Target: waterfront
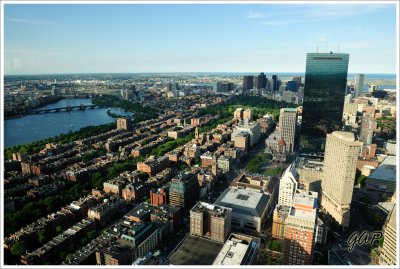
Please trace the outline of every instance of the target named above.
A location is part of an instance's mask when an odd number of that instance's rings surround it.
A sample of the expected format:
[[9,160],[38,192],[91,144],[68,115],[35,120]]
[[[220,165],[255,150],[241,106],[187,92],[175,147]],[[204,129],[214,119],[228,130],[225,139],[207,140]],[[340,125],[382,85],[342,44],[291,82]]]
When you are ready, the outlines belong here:
[[[76,131],[83,127],[103,124],[115,121],[115,119],[109,116],[107,113],[108,108],[96,108],[98,109],[74,110],[71,112],[62,112],[41,114],[29,115],[21,118],[9,119],[4,122],[4,144],[5,148],[44,139],[72,131]],[[88,105],[92,104],[91,99],[65,99],[58,102],[42,107],[45,109],[72,106],[76,106],[81,104]],[[111,112],[118,115],[130,115],[118,109],[112,108]]]

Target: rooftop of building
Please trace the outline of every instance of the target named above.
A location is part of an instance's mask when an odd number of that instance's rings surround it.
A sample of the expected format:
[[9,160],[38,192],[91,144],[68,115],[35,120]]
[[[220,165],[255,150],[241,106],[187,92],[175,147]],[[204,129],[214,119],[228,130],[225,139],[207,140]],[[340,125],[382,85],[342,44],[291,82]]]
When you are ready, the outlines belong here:
[[317,205],[317,201],[318,193],[314,192],[306,191],[297,191],[294,198],[293,205],[290,210],[290,216],[303,219],[314,220],[316,217],[317,212],[316,211]]
[[202,158],[208,158],[208,159],[213,157],[213,153],[212,153],[209,151],[206,152],[199,157]]
[[300,218],[310,220],[314,220],[316,216],[316,212],[315,210],[311,211],[306,211],[301,209],[297,209],[293,207],[292,207],[289,215],[292,217]]
[[182,171],[184,172],[180,172],[172,178],[171,182],[173,183],[176,182],[182,182],[187,181],[192,178],[193,174],[187,171]]
[[117,256],[124,255],[127,251],[131,251],[132,247],[132,243],[122,239],[117,239],[116,241],[112,242],[107,246],[102,248],[101,251],[102,252],[106,253],[114,257],[119,257]]
[[283,108],[282,107],[281,112],[293,112],[291,113],[296,112],[297,112],[297,108]]
[[297,169],[309,169],[313,170],[322,171],[323,169],[323,162],[320,158],[309,156],[311,157],[300,157],[296,158],[296,160],[294,166]]
[[249,188],[232,187],[226,189],[218,198],[215,203],[215,204],[224,206],[232,208],[234,213],[249,215],[260,217],[262,216],[270,198],[270,195],[263,193],[262,191]]
[[134,209],[129,212],[124,216],[129,217],[136,217],[140,219],[141,219],[146,215],[150,214],[151,211],[154,210],[154,206],[150,204],[146,203],[142,203],[134,207]]
[[249,133],[243,131],[239,132],[236,136],[237,137],[245,137],[249,136]]
[[207,239],[189,235],[184,240],[174,253],[169,257],[169,261],[170,265],[212,265],[215,259],[222,248],[223,244],[219,242],[213,241]]
[[236,126],[239,128],[253,128],[257,126],[259,126],[259,122],[257,121],[248,121],[244,120],[246,121],[242,121]]
[[211,204],[204,202],[199,202],[191,209],[191,213],[192,212],[200,213],[206,211],[210,213],[214,216],[221,217],[225,217],[232,212],[232,209],[230,208],[225,207],[217,205]]
[[219,252],[217,257],[213,263],[213,265],[240,265],[244,259],[247,251],[250,246],[247,242],[243,242],[242,240],[233,239],[231,240],[227,240],[220,252]]
[[333,136],[341,139],[347,142],[354,142],[355,140],[354,134],[349,132],[336,131],[332,133]]
[[315,192],[307,191],[297,191],[294,198],[294,204],[298,204],[303,205],[309,207],[315,208],[316,206],[316,200],[318,196],[319,195]]
[[155,162],[160,162],[168,158],[167,156],[153,156],[153,155],[149,157],[145,162],[146,164],[157,163]]
[[396,181],[396,156],[389,156],[385,158],[385,159],[374,171],[368,178],[370,179],[388,181]]
[[275,209],[278,213],[278,215],[287,216],[289,214],[291,206],[290,208],[290,206],[282,205],[277,205],[275,208]]

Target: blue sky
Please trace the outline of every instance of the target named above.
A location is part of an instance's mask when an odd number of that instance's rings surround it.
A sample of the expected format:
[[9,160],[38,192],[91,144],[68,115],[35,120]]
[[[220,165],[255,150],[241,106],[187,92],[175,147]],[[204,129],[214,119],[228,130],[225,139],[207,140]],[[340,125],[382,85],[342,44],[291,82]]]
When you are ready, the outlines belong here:
[[220,5],[118,5],[38,4],[34,5],[6,4],[4,11],[4,58],[5,74],[93,73],[98,72],[305,72],[306,52],[315,52],[318,46],[320,52],[337,51],[350,53],[349,72],[376,73],[396,73],[396,8],[395,4],[377,5],[368,5],[364,4],[346,5],[333,4],[325,5],[318,4]]

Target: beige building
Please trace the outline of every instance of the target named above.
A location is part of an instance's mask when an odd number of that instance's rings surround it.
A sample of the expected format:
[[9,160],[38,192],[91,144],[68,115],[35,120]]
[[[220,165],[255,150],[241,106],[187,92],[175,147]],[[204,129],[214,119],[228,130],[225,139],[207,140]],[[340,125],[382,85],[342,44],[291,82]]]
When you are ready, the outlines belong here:
[[244,121],[248,120],[250,123],[253,119],[253,114],[252,110],[248,108],[249,109],[244,110],[243,115],[243,119]]
[[190,211],[190,234],[196,236],[209,238],[209,239],[221,242],[225,242],[230,232],[231,228],[231,223],[232,209],[227,207],[219,206],[214,205],[203,202],[198,202]]
[[290,210],[290,206],[285,206],[277,205],[273,213],[272,232],[272,237],[278,239],[284,239],[285,233],[285,223]]
[[296,159],[295,167],[298,173],[299,177],[298,181],[301,186],[301,189],[318,192],[320,195],[321,191],[321,183],[323,175],[323,166],[324,164],[322,160],[316,158],[316,159],[300,157]]
[[231,135],[231,141],[235,141],[235,137],[244,132],[244,133],[248,133],[250,137],[249,142],[250,142],[250,146],[252,146],[258,142],[260,138],[261,134],[261,128],[258,122],[254,121],[250,122],[246,120],[245,122],[240,122],[237,126],[233,128],[233,131]]
[[395,205],[392,211],[391,211],[384,229],[384,240],[380,255],[379,260],[380,265],[396,265],[397,242],[397,238],[396,229],[397,227],[396,222],[397,216],[396,209],[396,205]]
[[132,130],[132,123],[130,119],[126,118],[118,118],[117,121],[117,129],[127,130],[129,130],[127,131]]
[[243,108],[237,108],[234,113],[234,119],[236,119],[240,121],[243,119],[243,110],[244,112]]
[[249,134],[245,132],[243,132],[236,134],[236,135],[233,141],[234,141],[234,145],[237,149],[238,148],[246,150],[249,148],[250,135]]
[[350,207],[352,198],[354,181],[355,177],[357,161],[361,149],[362,143],[354,139],[354,133],[337,131],[327,135],[327,137],[323,170],[321,206],[344,228],[348,228],[350,220]]

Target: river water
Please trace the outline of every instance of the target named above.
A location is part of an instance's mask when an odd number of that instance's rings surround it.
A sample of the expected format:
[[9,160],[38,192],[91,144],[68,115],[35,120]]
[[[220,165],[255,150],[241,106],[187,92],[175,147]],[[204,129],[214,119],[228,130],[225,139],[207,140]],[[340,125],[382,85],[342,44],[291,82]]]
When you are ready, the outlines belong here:
[[[12,119],[4,121],[4,146],[5,148],[16,145],[23,144],[51,137],[71,131],[76,131],[83,127],[91,125],[99,125],[113,122],[115,119],[107,115],[108,108],[97,108],[95,109],[87,109],[82,111],[78,110],[74,110],[71,112],[62,112],[28,115],[21,118]],[[56,108],[69,106],[78,106],[81,104],[88,105],[92,104],[91,99],[65,99],[58,102],[42,107],[45,108]],[[112,108],[111,112],[118,115],[131,115],[131,113],[127,113],[121,110]]]

